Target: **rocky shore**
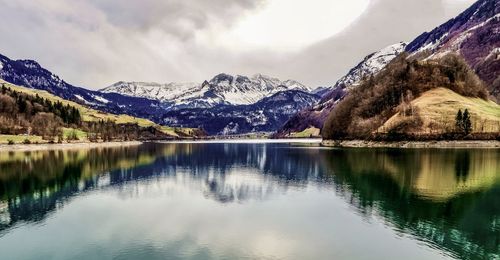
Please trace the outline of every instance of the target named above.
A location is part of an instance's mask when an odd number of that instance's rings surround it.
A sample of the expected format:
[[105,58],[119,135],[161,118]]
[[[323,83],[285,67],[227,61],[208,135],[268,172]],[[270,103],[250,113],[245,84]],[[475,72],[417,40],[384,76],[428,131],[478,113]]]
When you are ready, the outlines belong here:
[[492,140],[463,140],[441,141],[407,141],[389,142],[375,141],[353,140],[344,141],[332,140],[323,140],[321,144],[328,147],[371,147],[375,148],[379,147],[394,148],[493,148],[500,149],[500,141]]

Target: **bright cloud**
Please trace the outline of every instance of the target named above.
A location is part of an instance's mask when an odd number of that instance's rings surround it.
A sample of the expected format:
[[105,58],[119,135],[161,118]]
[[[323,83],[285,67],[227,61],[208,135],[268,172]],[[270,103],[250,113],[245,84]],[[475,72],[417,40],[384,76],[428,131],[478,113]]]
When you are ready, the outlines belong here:
[[[335,0],[334,1],[314,0],[305,1],[301,0],[275,0],[266,4],[256,12],[249,14],[239,21],[232,27],[230,32],[224,37],[229,43],[230,42],[250,47],[261,47],[281,49],[298,49],[305,46],[327,38],[337,33],[345,28],[361,15],[364,10],[368,7],[369,0],[351,0],[347,1]],[[234,39],[232,41],[228,41],[228,38]]]

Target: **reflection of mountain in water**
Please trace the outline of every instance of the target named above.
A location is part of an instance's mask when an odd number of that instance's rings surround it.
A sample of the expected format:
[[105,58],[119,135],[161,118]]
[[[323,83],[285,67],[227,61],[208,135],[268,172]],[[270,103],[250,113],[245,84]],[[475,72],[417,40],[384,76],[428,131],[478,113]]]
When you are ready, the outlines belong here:
[[403,234],[411,234],[417,238],[449,251],[465,259],[489,259],[500,253],[500,205],[497,201],[500,196],[500,159],[500,150],[387,150],[359,149],[346,151],[338,150],[325,154],[324,161],[328,163],[328,168],[334,172],[334,182],[340,194],[363,214],[369,217],[376,212]]
[[129,182],[167,180],[190,189],[202,191],[205,197],[224,203],[263,200],[292,188],[298,189],[308,186],[322,187],[334,190],[369,218],[374,211],[403,234],[408,234],[466,258],[485,258],[499,253],[500,229],[500,207],[496,200],[500,195],[499,150],[399,150],[361,149],[333,150],[293,147],[283,144],[163,144],[124,148],[69,151],[21,153],[0,153],[0,202],[0,232],[13,226],[20,221],[39,221],[45,219],[49,213],[63,206],[72,197],[97,188],[101,189],[126,187]]
[[235,202],[243,202],[250,199],[263,200],[280,191],[286,191],[290,186],[299,187],[305,185],[310,182],[314,182],[319,185],[322,181],[319,170],[318,161],[313,158],[320,156],[318,150],[305,151],[301,150],[286,149],[285,145],[278,146],[274,145],[256,144],[237,145],[233,144],[166,144],[162,153],[153,164],[144,167],[122,171],[120,175],[111,174],[111,184],[116,185],[123,184],[127,181],[156,177],[160,176],[174,178],[181,174],[183,179],[181,185],[190,185],[194,189],[203,190],[206,197],[214,199],[222,203]]
[[0,231],[8,228],[20,221],[39,221],[44,219],[46,215],[61,206],[73,196],[98,188],[122,186],[132,181],[146,180],[161,177],[175,177],[181,173],[187,180],[182,185],[195,185],[198,181],[199,185],[192,188],[203,189],[206,197],[222,202],[245,201],[251,199],[264,199],[279,191],[284,191],[290,186],[302,185],[310,179],[318,179],[318,164],[312,157],[319,153],[313,149],[306,158],[307,153],[263,145],[211,144],[209,148],[206,144],[168,144],[166,145],[144,145],[140,147],[110,148],[73,151],[49,151],[6,153],[0,153]]
[[112,169],[122,168],[122,169],[135,167],[152,162],[151,149],[140,150],[136,147],[128,147],[126,148],[109,148],[74,151],[48,151],[0,153],[0,202],[0,224],[0,231],[10,227],[19,221],[39,221],[45,219],[46,215],[61,206],[71,197],[80,193],[92,190],[103,185],[103,173]]

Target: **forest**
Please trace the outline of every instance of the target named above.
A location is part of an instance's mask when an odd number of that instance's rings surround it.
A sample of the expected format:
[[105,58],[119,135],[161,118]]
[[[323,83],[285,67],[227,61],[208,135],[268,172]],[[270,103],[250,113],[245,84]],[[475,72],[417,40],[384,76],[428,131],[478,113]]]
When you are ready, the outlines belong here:
[[[135,123],[118,124],[110,120],[106,120],[84,121],[78,108],[68,104],[64,105],[61,101],[52,101],[46,98],[41,97],[37,94],[33,95],[17,91],[2,83],[0,90],[0,134],[7,135],[41,136],[43,140],[50,143],[68,141],[77,141],[83,139],[93,142],[104,141],[121,141],[155,139],[167,139],[171,137],[152,126],[150,127],[142,127]],[[68,133],[64,134],[64,129],[72,129]],[[26,138],[24,143],[31,143],[30,139]],[[80,135],[85,132],[85,136]]]

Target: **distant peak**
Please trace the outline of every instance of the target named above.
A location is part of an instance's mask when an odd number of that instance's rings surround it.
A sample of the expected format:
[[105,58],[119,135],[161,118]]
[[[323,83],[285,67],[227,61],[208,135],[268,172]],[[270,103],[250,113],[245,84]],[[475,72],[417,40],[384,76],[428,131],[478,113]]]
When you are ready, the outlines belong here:
[[233,76],[225,73],[221,73],[217,75],[210,80],[211,83],[215,83],[220,82],[227,81],[231,83],[233,80]]

